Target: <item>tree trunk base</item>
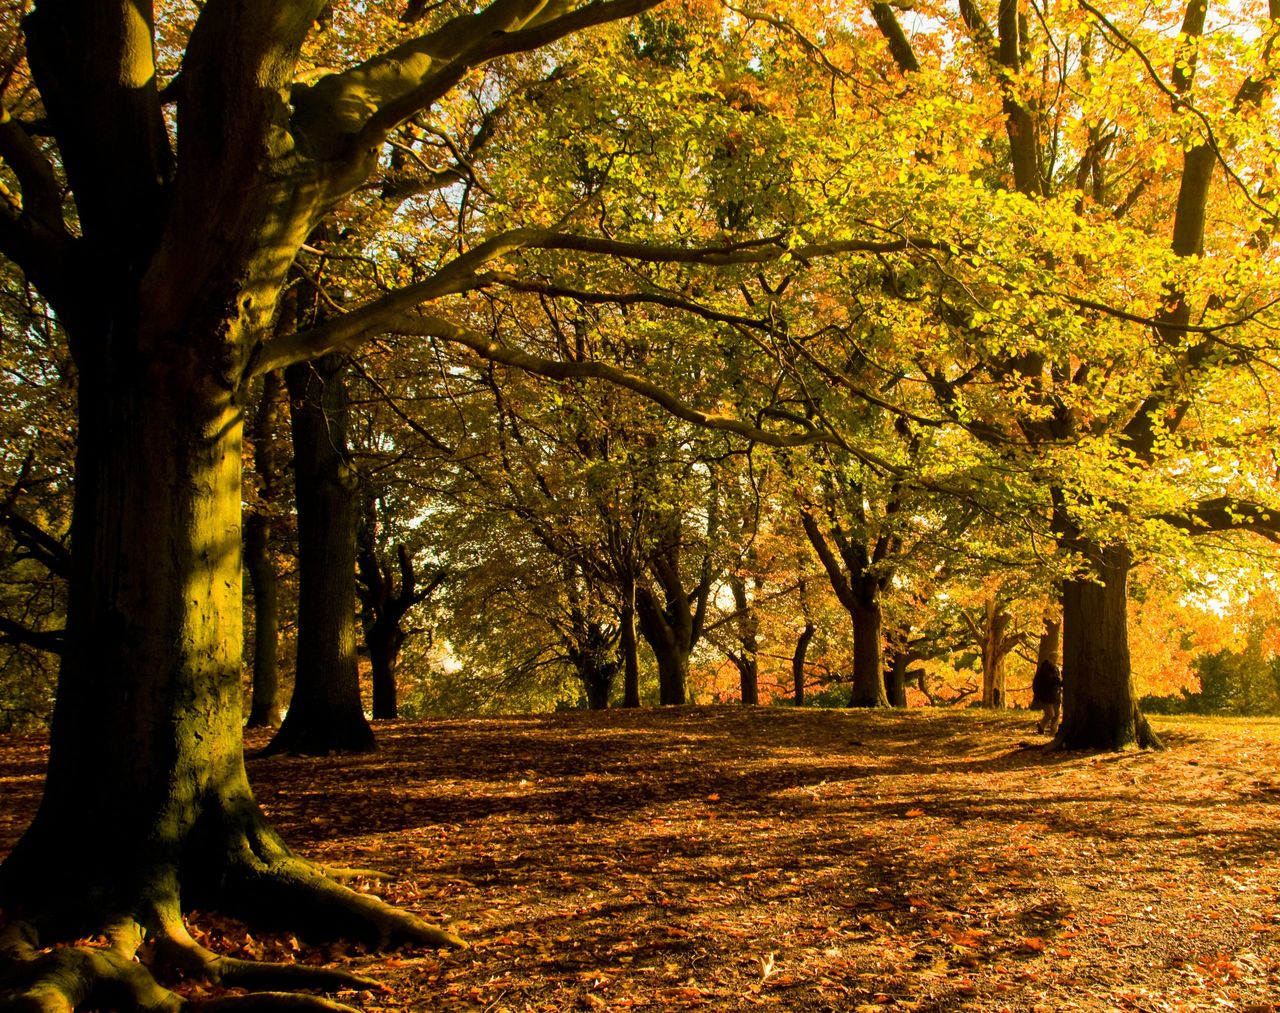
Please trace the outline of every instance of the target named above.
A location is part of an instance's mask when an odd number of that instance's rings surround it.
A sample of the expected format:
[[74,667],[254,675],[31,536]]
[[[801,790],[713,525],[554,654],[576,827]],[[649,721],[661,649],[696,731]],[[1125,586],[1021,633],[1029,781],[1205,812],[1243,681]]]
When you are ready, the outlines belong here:
[[[19,898],[5,897],[16,917],[0,932],[0,1013],[70,1013],[78,1009],[108,1009],[144,1013],[237,1010],[311,1010],[358,1013],[350,1006],[295,990],[381,989],[376,980],[338,969],[288,963],[262,963],[219,955],[196,942],[185,928],[175,896],[137,901],[135,911],[102,916],[97,926],[88,911],[76,920],[90,928],[47,940],[41,938],[41,890],[29,883]],[[404,942],[436,948],[466,946],[460,937],[411,913],[341,885],[317,867],[287,852],[265,824],[231,840],[222,863],[202,863],[195,892],[218,908],[257,924],[301,929],[308,937],[356,938],[378,948]],[[190,1000],[162,985],[167,978],[199,980],[222,987],[247,990],[250,994]],[[50,889],[51,925],[67,925],[66,897]],[[107,945],[76,945],[41,948],[64,939],[105,936]],[[335,870],[340,876],[357,870]]]
[[1045,752],[1098,750],[1117,752],[1132,748],[1162,751],[1167,748],[1144,715],[1135,707],[1133,715],[1132,737],[1127,737],[1122,741],[1096,741],[1092,739],[1081,741],[1079,736],[1072,735],[1065,725],[1060,725],[1052,740],[1044,748]]

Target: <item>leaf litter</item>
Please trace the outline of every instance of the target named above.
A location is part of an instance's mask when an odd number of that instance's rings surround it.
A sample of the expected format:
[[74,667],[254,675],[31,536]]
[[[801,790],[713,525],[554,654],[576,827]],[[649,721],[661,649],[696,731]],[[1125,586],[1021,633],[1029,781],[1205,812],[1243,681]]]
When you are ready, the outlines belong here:
[[[1026,712],[920,711],[881,713],[712,707],[380,724],[378,753],[358,756],[249,759],[250,776],[261,805],[298,851],[326,865],[375,869],[393,878],[357,881],[357,887],[445,923],[471,943],[466,951],[370,953],[351,943],[318,944],[198,912],[190,918],[196,937],[222,952],[258,959],[334,962],[382,980],[389,990],[344,996],[367,1011],[414,1009],[531,1013],[577,1010],[1020,1011],[1278,1010],[1280,1001],[1280,761],[1280,720],[1166,719],[1158,727],[1174,748],[1164,753],[1044,754]],[[13,736],[0,742],[0,850],[11,848],[39,800],[41,740]]]

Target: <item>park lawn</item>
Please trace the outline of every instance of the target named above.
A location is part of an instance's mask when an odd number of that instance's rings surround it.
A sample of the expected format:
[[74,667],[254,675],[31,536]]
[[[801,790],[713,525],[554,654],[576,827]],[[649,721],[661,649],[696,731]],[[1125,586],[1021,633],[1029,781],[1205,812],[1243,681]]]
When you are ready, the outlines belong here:
[[[384,980],[390,990],[342,997],[365,1010],[557,1011],[606,1009],[827,1010],[1274,1010],[1280,994],[1280,720],[1157,719],[1168,752],[1044,755],[1031,713],[921,710],[891,713],[716,707],[379,724],[380,751],[372,755],[249,760],[250,775],[260,802],[297,850],[328,865],[376,868],[394,878],[363,881],[367,890],[445,922],[472,943],[467,951],[370,954],[351,944],[313,946],[286,933],[249,935],[233,921],[193,916],[196,933],[221,950],[262,958],[336,962]],[[39,799],[44,744],[36,738],[0,738],[0,854],[12,846]]]

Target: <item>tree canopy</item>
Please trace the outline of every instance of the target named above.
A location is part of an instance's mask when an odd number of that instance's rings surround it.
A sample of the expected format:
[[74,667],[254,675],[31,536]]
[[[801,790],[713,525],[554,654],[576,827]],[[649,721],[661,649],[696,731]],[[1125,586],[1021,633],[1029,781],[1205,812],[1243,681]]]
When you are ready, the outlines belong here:
[[[1160,692],[1186,672],[1244,684],[1218,652],[1237,646],[1262,665],[1276,654],[1274,578],[1280,514],[1274,397],[1277,392],[1277,0],[1154,11],[1146,4],[1026,0],[749,6],[716,0],[495,0],[487,5],[281,0],[273,3],[8,0],[0,8],[0,250],[5,404],[0,622],[6,724],[53,716],[45,804],[0,873],[27,1002],[51,990],[67,1009],[117,988],[148,1009],[183,1006],[131,961],[145,939],[164,964],[236,985],[351,984],[352,976],[248,965],[211,953],[183,927],[183,906],[196,903],[372,940],[457,945],[451,933],[346,888],[291,851],[256,806],[242,763],[244,543],[255,587],[255,683],[270,694],[276,642],[275,582],[303,603],[298,686],[283,742],[368,746],[357,681],[357,599],[378,689],[377,717],[394,714],[400,653],[410,707],[660,703],[827,695],[859,707],[976,697],[992,707],[1024,699],[1013,658],[1062,660],[1065,715],[1056,748],[1158,746],[1139,708],[1134,660]],[[298,693],[327,664],[321,693],[341,697],[353,734],[335,743]],[[47,974],[34,946],[103,932],[109,957],[76,946]],[[282,435],[282,371],[295,441],[292,487],[269,449]],[[338,517],[325,541],[311,520]]]

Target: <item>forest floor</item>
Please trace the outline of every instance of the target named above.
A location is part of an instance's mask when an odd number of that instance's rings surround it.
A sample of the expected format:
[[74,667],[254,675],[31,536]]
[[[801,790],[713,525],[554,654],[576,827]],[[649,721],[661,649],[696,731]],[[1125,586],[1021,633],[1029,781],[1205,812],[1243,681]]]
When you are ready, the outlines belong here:
[[[1028,712],[920,711],[880,713],[718,707],[381,724],[379,752],[361,757],[249,759],[250,775],[261,803],[297,850],[326,864],[378,868],[395,877],[365,888],[445,923],[471,941],[467,951],[367,954],[350,945],[311,947],[286,934],[250,933],[230,920],[194,914],[195,932],[218,948],[250,957],[335,961],[383,980],[390,990],[345,997],[367,1011],[755,1010],[1088,1011],[1234,1010],[1259,1013],[1280,1007],[1280,721],[1166,719],[1156,724],[1172,748],[1165,753],[1044,754]],[[0,854],[12,846],[39,798],[43,745],[34,738],[0,739]]]

